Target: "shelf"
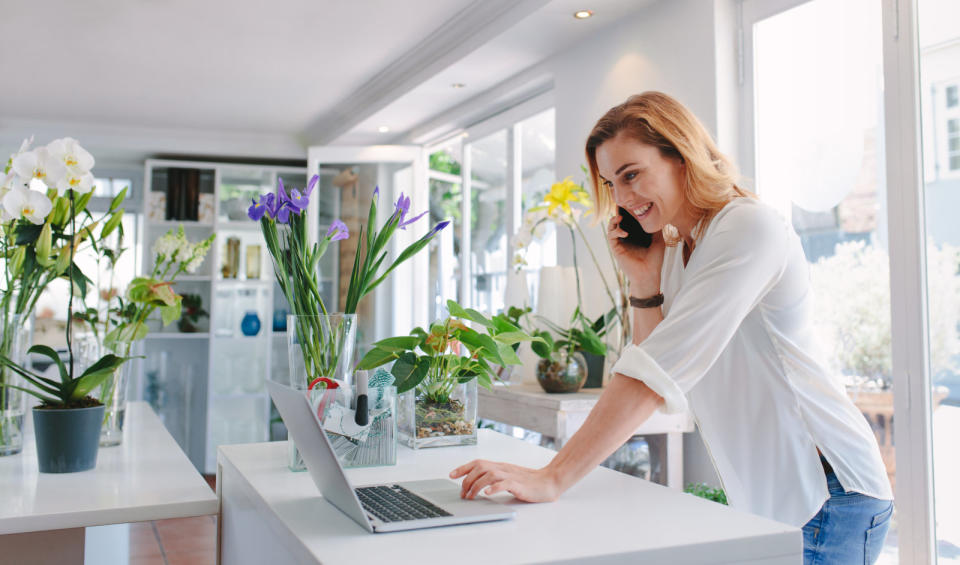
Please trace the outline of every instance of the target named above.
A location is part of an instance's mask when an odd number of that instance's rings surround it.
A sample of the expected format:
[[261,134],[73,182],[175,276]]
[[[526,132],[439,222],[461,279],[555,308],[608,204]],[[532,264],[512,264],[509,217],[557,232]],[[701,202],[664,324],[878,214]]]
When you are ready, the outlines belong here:
[[159,332],[155,333],[148,333],[145,339],[151,340],[160,339],[174,339],[178,340],[189,339],[207,339],[211,336],[209,332],[195,332],[191,333],[181,332],[177,333],[169,332]]
[[274,281],[273,279],[230,279],[218,278],[217,281],[218,285],[223,286],[254,287],[259,287],[272,285]]
[[181,275],[177,277],[175,282],[209,282],[213,280],[212,276],[206,275]]
[[247,336],[238,331],[237,334],[229,335],[216,335],[212,336],[219,341],[233,340],[237,341],[242,340],[246,340],[251,341],[265,338],[264,332],[261,330],[257,335],[251,336]]
[[252,220],[238,221],[231,221],[227,220],[225,221],[219,221],[215,224],[218,231],[220,230],[229,231],[260,231],[260,223]]
[[201,222],[185,220],[165,220],[163,221],[148,221],[144,224],[148,227],[169,228],[175,228],[181,225],[183,225],[185,229],[192,228],[213,228],[215,224],[208,222]]

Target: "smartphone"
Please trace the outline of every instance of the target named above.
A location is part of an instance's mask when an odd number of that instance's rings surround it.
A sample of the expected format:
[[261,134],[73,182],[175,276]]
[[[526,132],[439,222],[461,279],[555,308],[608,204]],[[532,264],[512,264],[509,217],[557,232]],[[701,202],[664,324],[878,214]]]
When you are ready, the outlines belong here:
[[626,231],[628,235],[620,239],[626,244],[645,248],[650,246],[652,242],[652,236],[644,230],[639,222],[624,208],[618,206],[618,212],[621,218],[619,226],[622,230]]

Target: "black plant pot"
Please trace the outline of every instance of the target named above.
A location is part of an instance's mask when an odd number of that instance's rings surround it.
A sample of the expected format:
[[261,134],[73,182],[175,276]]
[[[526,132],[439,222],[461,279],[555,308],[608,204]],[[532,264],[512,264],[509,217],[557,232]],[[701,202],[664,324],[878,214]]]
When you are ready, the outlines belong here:
[[588,374],[585,382],[582,388],[601,388],[603,385],[604,370],[605,356],[593,354],[581,351],[586,361]]
[[101,426],[104,418],[105,407],[101,405],[87,408],[57,409],[33,408],[33,418],[36,440],[39,471],[43,473],[68,473],[89,470],[96,466]]

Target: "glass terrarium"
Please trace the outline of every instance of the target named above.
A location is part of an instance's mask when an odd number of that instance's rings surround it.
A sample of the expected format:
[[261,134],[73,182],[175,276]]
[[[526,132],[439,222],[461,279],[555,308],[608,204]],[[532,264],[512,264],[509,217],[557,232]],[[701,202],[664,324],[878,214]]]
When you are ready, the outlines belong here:
[[469,382],[456,384],[447,398],[435,398],[419,388],[400,394],[398,405],[399,442],[414,449],[433,447],[464,445],[473,445],[477,443],[477,380],[472,378]]

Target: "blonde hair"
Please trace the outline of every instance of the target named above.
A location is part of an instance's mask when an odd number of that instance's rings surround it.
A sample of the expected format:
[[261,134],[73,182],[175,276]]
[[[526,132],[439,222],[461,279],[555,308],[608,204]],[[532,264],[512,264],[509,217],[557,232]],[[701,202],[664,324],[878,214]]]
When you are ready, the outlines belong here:
[[[677,100],[661,92],[649,91],[628,98],[624,103],[610,109],[596,124],[589,135],[586,144],[586,153],[592,184],[592,192],[600,215],[608,217],[613,215],[616,207],[609,189],[601,184],[595,152],[605,142],[622,133],[639,142],[657,147],[663,157],[679,159],[684,165],[684,178],[681,188],[683,199],[691,207],[700,220],[692,237],[699,238],[709,221],[734,197],[755,197],[752,193],[737,186],[739,175],[734,164],[718,150],[712,138],[697,118]],[[664,234],[668,244],[678,244],[674,230]]]

